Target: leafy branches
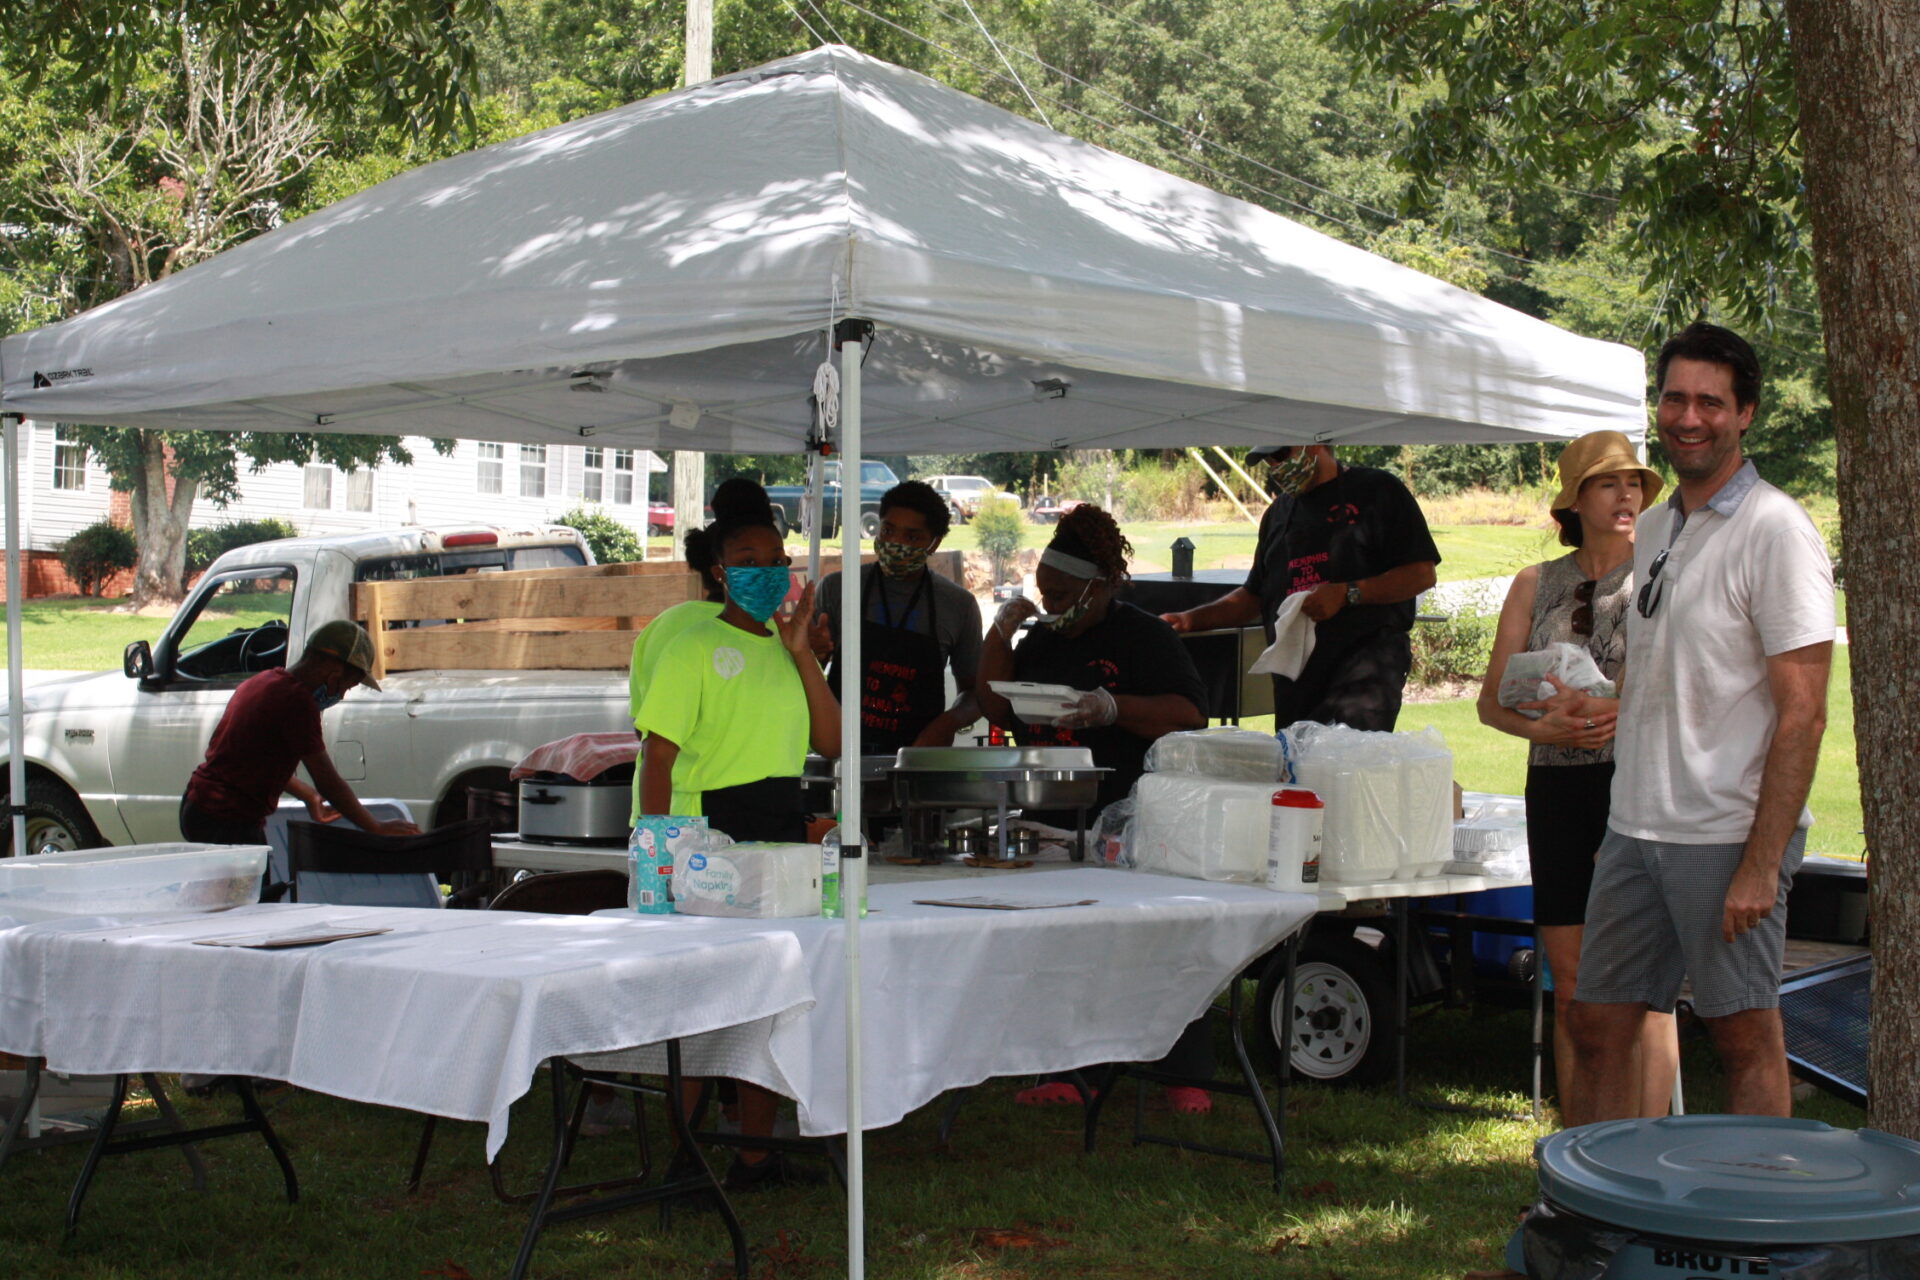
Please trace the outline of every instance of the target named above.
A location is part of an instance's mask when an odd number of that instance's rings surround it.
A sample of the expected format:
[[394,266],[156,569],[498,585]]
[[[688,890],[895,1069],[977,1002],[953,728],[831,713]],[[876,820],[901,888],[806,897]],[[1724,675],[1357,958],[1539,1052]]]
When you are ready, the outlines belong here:
[[1788,294],[1806,295],[1812,268],[1800,165],[1797,104],[1783,6],[1776,0],[1629,0],[1605,5],[1576,0],[1459,0],[1343,0],[1324,33],[1333,44],[1362,59],[1363,73],[1382,72],[1433,95],[1415,109],[1395,159],[1414,179],[1410,202],[1429,203],[1446,184],[1467,177],[1522,186],[1552,183],[1619,185],[1620,205],[1645,265],[1645,285],[1671,323],[1716,309],[1751,327],[1776,325]]

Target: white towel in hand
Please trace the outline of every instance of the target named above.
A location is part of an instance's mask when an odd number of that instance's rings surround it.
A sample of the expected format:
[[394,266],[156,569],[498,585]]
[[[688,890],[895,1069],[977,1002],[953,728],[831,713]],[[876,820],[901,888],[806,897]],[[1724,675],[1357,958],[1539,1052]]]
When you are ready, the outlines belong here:
[[1304,613],[1303,608],[1308,592],[1291,593],[1281,605],[1274,621],[1274,642],[1256,658],[1249,670],[1250,674],[1269,674],[1291,679],[1297,678],[1313,651],[1316,637],[1316,623]]

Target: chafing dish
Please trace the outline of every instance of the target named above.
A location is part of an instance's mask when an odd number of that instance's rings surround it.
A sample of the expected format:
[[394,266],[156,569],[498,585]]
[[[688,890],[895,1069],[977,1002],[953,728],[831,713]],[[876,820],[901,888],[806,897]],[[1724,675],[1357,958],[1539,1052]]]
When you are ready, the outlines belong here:
[[1095,766],[1087,747],[910,747],[899,750],[892,773],[896,804],[905,809],[1087,809],[1096,803],[1100,781],[1109,770]]
[[[805,759],[802,772],[803,796],[810,812],[826,814],[836,811],[835,797],[840,779],[840,761],[809,753]],[[862,757],[861,766],[863,812],[871,814],[892,812],[894,806],[894,793],[887,780],[894,769],[895,757],[890,754],[875,754]]]

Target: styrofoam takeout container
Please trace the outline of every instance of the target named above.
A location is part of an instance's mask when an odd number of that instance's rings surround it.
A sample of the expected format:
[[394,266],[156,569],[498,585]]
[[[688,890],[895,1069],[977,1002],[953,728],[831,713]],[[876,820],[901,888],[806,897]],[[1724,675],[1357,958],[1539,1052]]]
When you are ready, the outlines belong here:
[[230,846],[175,842],[24,856],[0,860],[0,917],[32,920],[63,916],[221,910],[257,902],[270,849],[265,845]]
[[989,681],[992,691],[1009,700],[1016,715],[1026,723],[1049,724],[1076,708],[1083,692],[1062,684],[1049,684],[1021,681]]

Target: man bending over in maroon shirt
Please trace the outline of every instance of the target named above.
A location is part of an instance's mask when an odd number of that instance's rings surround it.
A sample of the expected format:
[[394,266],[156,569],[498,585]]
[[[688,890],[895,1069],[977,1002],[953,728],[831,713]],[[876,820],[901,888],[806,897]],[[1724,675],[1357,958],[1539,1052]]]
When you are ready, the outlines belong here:
[[[294,795],[322,822],[343,814],[364,830],[384,835],[418,835],[415,824],[374,820],[332,764],[323,742],[320,714],[356,685],[380,686],[366,674],[374,655],[368,632],[352,621],[335,619],[313,632],[300,659],[291,667],[270,669],[250,678],[237,689],[212,736],[206,757],[190,778],[179,812],[183,839],[210,844],[263,844],[265,820],[275,811],[282,791]],[[294,774],[302,764],[314,783],[310,787]]]

